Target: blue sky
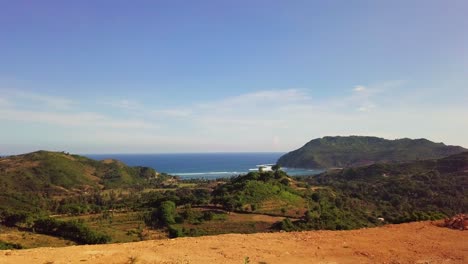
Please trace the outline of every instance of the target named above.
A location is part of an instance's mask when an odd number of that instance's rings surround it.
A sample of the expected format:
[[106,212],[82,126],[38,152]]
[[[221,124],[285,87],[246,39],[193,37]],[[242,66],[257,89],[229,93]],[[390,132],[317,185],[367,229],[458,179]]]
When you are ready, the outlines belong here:
[[288,151],[301,146],[311,139],[327,135],[372,135],[390,138],[421,138],[468,147],[468,27],[468,2],[460,0],[438,1],[3,1],[0,15],[0,154],[20,153],[39,149],[62,150],[78,153],[146,153],[169,152],[258,151]]

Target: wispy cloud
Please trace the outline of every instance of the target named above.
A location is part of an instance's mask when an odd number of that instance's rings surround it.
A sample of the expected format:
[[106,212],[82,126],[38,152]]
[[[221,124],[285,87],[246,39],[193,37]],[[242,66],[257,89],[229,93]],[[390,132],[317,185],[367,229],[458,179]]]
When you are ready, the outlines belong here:
[[153,117],[160,118],[179,118],[188,117],[192,114],[192,110],[184,108],[179,108],[181,109],[166,109],[154,110],[150,111],[150,112]]
[[381,100],[381,95],[386,95],[387,97],[389,93],[394,93],[394,90],[402,86],[406,82],[401,80],[396,80],[394,81],[390,81],[382,82],[374,84],[366,85],[357,85],[352,88],[353,93],[349,96],[341,98],[337,98],[336,100],[341,101],[343,105],[346,105],[347,107],[351,107],[360,112],[365,112],[374,111],[378,107]]
[[199,107],[206,108],[214,108],[221,109],[234,108],[240,106],[255,105],[275,105],[305,102],[311,99],[304,89],[285,89],[283,90],[266,90],[243,94],[236,96],[225,98],[217,101],[209,102],[198,104]]
[[[423,99],[414,100],[410,97],[403,101],[396,98],[405,94],[404,83],[400,81],[387,82],[346,87],[341,89],[347,93],[338,96],[319,99],[311,90],[303,89],[263,90],[207,101],[195,102],[163,108],[156,101],[154,105],[145,105],[131,98],[123,100],[116,100],[114,105],[97,102],[71,102],[66,98],[62,98],[65,105],[74,106],[64,111],[43,101],[58,102],[53,96],[33,97],[41,107],[33,110],[24,106],[33,99],[27,96],[0,96],[0,120],[6,121],[23,122],[27,124],[44,124],[41,129],[47,133],[54,125],[73,134],[79,148],[97,146],[114,151],[123,150],[136,152],[173,151],[243,151],[274,150],[281,151],[290,150],[301,145],[312,138],[328,135],[350,135],[354,134],[384,136],[389,138],[404,137],[423,137],[454,144],[456,139],[462,140],[463,136],[457,134],[468,129],[468,122],[459,117],[468,115],[466,106],[445,105],[443,110],[419,103]],[[94,105],[93,110],[84,110],[83,105]],[[118,106],[122,111],[112,111]]]
[[74,101],[67,98],[55,96],[50,96],[21,90],[13,89],[0,89],[0,92],[4,95],[4,100],[8,100],[9,103],[16,102],[31,102],[38,105],[58,109],[68,109],[75,105]]
[[71,127],[86,127],[90,128],[97,127],[103,127],[125,129],[140,129],[157,128],[157,126],[153,124],[141,120],[119,119],[112,118],[101,114],[90,112],[62,113],[58,112],[38,111],[31,111],[12,109],[0,109],[0,120],[19,121],[30,123],[45,123],[51,125],[55,125]]
[[244,94],[226,99],[224,102],[238,103],[240,102],[244,103],[245,102],[249,103],[252,102],[295,102],[304,101],[310,99],[309,95],[305,91],[304,89],[286,89],[284,90],[267,90]]
[[354,87],[353,90],[355,92],[362,92],[366,90],[366,87],[361,85],[358,85]]
[[37,124],[40,123],[51,125],[56,125],[64,127],[84,127],[91,128],[106,127],[112,129],[153,129],[159,127],[154,124],[144,120],[132,119],[126,119],[108,116],[102,113],[85,111],[81,110],[79,103],[67,98],[46,95],[42,95],[31,92],[19,90],[13,90],[1,89],[3,98],[0,98],[0,120],[4,120]]
[[376,107],[375,105],[371,103],[366,103],[368,104],[361,105],[360,108],[359,106],[357,110],[361,112],[365,112],[370,111]]
[[8,101],[4,98],[0,97],[0,106],[4,106],[8,104]]
[[104,101],[103,104],[106,105],[113,107],[122,109],[127,110],[137,110],[142,108],[143,106],[142,104],[137,101],[133,100],[125,99],[117,99],[119,100]]

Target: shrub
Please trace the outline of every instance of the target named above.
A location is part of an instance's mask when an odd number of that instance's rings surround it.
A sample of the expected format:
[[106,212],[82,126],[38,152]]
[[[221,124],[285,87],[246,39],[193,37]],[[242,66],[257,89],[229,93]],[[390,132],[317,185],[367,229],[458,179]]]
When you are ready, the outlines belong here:
[[283,230],[288,232],[297,230],[296,229],[296,228],[292,222],[289,218],[286,218],[280,222],[279,226],[280,230]]
[[93,231],[90,229],[83,223],[75,220],[67,222],[62,221],[51,218],[43,218],[35,221],[34,220],[33,229],[35,232],[44,234],[66,238],[81,244],[102,244],[106,243],[110,241],[110,237],[106,235]]
[[0,213],[0,221],[3,225],[11,227],[16,226],[19,224],[28,222],[28,221],[31,217],[31,215],[25,212],[16,212],[8,211],[4,211]]
[[149,216],[145,219],[145,223],[149,226],[156,228],[157,227],[162,227],[169,226],[176,223],[176,207],[174,202],[170,201],[166,201],[162,202],[159,208],[153,210]]
[[209,221],[213,220],[214,217],[214,213],[210,211],[206,211],[204,212],[203,213],[203,218],[205,221]]
[[17,249],[22,249],[23,247],[22,245],[14,243],[11,243],[0,241],[0,250]]
[[180,227],[176,227],[176,226],[171,225],[168,227],[169,237],[172,238],[182,237],[184,236],[184,232],[183,231]]

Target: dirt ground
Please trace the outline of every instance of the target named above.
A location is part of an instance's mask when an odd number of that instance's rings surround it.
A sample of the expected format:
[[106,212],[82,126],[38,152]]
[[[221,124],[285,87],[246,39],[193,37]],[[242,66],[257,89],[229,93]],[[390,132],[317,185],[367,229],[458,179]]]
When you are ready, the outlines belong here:
[[266,233],[245,235],[239,234],[234,234],[193,238],[183,238],[119,244],[80,246],[75,246],[59,248],[40,248],[25,250],[10,250],[0,251],[0,263],[49,263],[198,263],[309,263],[468,263],[468,231],[453,230],[436,226],[430,222],[418,222],[408,224],[392,225],[376,228],[347,231],[315,231],[288,233]]

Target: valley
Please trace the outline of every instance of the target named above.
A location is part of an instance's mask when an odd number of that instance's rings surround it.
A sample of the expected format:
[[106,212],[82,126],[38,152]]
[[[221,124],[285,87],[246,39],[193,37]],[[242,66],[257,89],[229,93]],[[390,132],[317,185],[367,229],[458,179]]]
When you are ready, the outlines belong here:
[[96,161],[83,157],[66,153],[42,151],[23,155],[0,158],[0,193],[0,244],[3,249],[14,248],[55,247],[78,244],[121,243],[182,237],[195,237],[235,233],[245,234],[267,232],[317,230],[344,230],[366,228],[416,221],[437,220],[468,210],[467,184],[468,180],[468,152],[453,155],[439,159],[411,161],[395,163],[379,163],[367,166],[329,170],[321,174],[307,177],[290,177],[277,166],[271,171],[250,173],[231,178],[209,180],[201,179],[184,180],[143,167],[129,167],[121,162],[112,160]]

